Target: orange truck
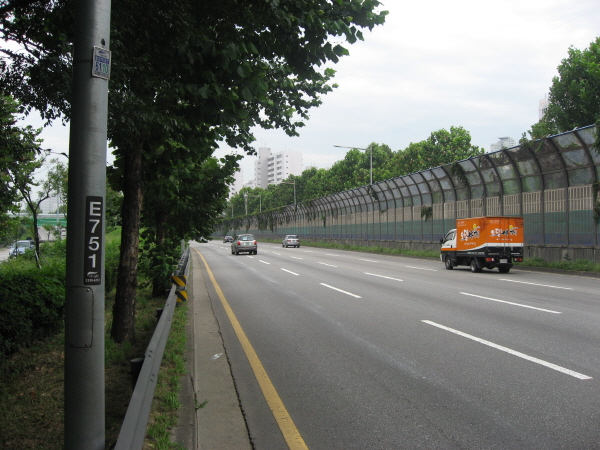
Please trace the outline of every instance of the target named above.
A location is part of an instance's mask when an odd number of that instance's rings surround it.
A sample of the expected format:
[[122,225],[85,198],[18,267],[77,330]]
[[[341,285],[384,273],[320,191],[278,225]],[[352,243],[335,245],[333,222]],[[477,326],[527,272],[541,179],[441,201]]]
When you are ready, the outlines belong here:
[[470,266],[472,273],[481,272],[482,268],[492,269],[497,267],[501,273],[508,273],[515,262],[523,261],[524,233],[523,217],[479,217],[475,218],[456,219],[456,228],[449,231],[441,241],[441,260],[445,265],[446,269],[450,270],[459,265]]

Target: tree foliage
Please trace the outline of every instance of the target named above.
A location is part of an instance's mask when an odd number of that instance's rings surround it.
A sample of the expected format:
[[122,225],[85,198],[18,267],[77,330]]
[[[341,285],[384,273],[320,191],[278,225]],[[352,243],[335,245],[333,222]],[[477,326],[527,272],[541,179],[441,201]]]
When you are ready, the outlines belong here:
[[442,129],[432,132],[430,136],[426,140],[416,143],[412,143],[403,151],[398,151],[389,162],[387,167],[389,178],[416,172],[440,166],[479,155],[484,153],[484,150],[471,144],[471,137],[469,132],[462,127],[456,127],[452,126],[449,131]]
[[434,132],[425,140],[411,144],[404,150],[392,151],[387,145],[374,143],[370,144],[367,152],[356,149],[349,150],[344,157],[329,169],[307,169],[299,176],[292,175],[281,184],[270,184],[267,189],[255,188],[244,188],[236,195],[230,198],[224,216],[229,217],[237,217],[245,214],[244,194],[248,194],[248,214],[258,213],[258,201],[251,200],[260,195],[262,200],[262,210],[266,211],[293,204],[293,186],[288,183],[295,182],[297,202],[300,203],[369,184],[370,176],[370,148],[373,152],[373,183],[444,165],[483,154],[484,150],[471,144],[470,133],[462,127],[451,127],[450,131],[441,129]]
[[8,96],[0,95],[0,214],[4,215],[9,212],[19,212],[16,200],[19,195],[19,186],[16,181],[31,180],[34,167],[30,166],[39,153],[41,142],[38,137],[40,130],[35,130],[30,126],[22,128],[17,126],[18,104],[15,100]]
[[[308,116],[307,111],[321,103],[321,96],[331,91],[330,81],[335,71],[322,68],[326,62],[335,62],[349,51],[338,42],[344,40],[350,43],[362,38],[361,29],[384,23],[385,12],[377,13],[378,1],[348,0],[324,3],[313,0],[298,0],[286,2],[225,0],[217,2],[151,0],[143,3],[131,0],[112,3],[111,44],[114,64],[111,70],[108,133],[116,155],[115,174],[120,177],[111,187],[123,192],[122,249],[111,335],[118,342],[132,339],[137,273],[140,221],[144,196],[163,175],[152,171],[168,141],[180,144],[177,148],[168,150],[172,157],[186,161],[191,152],[209,156],[220,141],[253,153],[251,127],[282,128],[290,135],[296,135]],[[13,64],[4,68],[3,80],[27,106],[39,109],[49,119],[69,114],[69,81],[65,74],[70,74],[74,0],[43,1],[15,3],[9,19],[3,22],[5,36],[26,45],[23,52],[6,52]]]
[[17,103],[9,97],[0,97],[0,169],[2,184],[0,191],[0,203],[2,207],[3,222],[10,223],[7,216],[8,211],[15,212],[20,201],[25,201],[28,211],[32,216],[32,234],[35,241],[36,259],[39,255],[39,249],[40,245],[37,224],[37,219],[40,203],[49,197],[51,188],[49,182],[41,182],[41,189],[36,198],[33,189],[40,185],[35,179],[35,171],[42,166],[44,156],[39,156],[41,152],[40,145],[42,141],[38,137],[42,130],[35,130],[30,126],[22,128],[16,126]]
[[594,124],[600,116],[600,36],[586,49],[580,50],[573,47],[569,48],[568,57],[564,59],[558,67],[558,76],[554,77],[550,89],[548,110],[544,120],[549,123],[551,131],[565,132],[575,128]]

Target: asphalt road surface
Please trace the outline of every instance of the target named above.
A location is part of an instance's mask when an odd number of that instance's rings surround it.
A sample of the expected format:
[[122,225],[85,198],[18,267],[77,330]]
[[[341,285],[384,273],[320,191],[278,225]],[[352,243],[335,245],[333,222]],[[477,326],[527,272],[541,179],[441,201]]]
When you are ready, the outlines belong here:
[[[193,244],[193,251],[200,251],[217,284],[207,281],[253,444],[257,450],[296,449],[599,449],[600,441],[600,279],[513,270],[507,275],[495,270],[474,274],[466,267],[448,271],[440,261],[302,247],[284,249],[280,245],[259,243],[257,255],[231,255],[230,245],[216,241],[206,244]],[[246,354],[250,345],[273,391],[262,389]],[[243,348],[234,327],[236,322],[248,342]],[[283,411],[271,412],[273,396],[280,400]],[[286,428],[278,417],[287,413],[291,427]]]

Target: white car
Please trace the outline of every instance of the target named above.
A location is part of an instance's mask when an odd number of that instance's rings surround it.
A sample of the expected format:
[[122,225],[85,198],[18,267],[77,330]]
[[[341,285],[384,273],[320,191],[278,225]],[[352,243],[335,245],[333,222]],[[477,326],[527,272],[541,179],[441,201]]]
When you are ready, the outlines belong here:
[[286,248],[291,246],[292,247],[300,247],[300,241],[298,236],[296,235],[286,235],[282,240],[282,247]]

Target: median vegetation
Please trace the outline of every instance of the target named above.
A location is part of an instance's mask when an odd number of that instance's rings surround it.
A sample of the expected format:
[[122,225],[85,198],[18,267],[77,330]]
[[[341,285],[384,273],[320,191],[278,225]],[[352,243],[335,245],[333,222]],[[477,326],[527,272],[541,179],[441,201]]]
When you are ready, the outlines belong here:
[[[39,270],[32,255],[15,258],[0,264],[0,342],[3,352],[0,356],[0,410],[11,412],[0,416],[0,448],[15,450],[57,450],[63,448],[64,344],[65,242],[56,242],[43,245],[44,265]],[[132,393],[132,385],[129,360],[143,356],[157,323],[156,309],[164,306],[165,298],[152,297],[150,287],[138,290],[136,314],[136,341],[117,344],[110,337],[110,331],[119,249],[119,232],[108,234],[106,239],[105,370],[106,431],[107,449],[115,443]],[[179,407],[180,378],[185,372],[185,359],[187,307],[184,303],[176,309],[166,350],[160,372],[144,448],[163,449],[181,448],[170,442],[171,430],[176,426]]]

